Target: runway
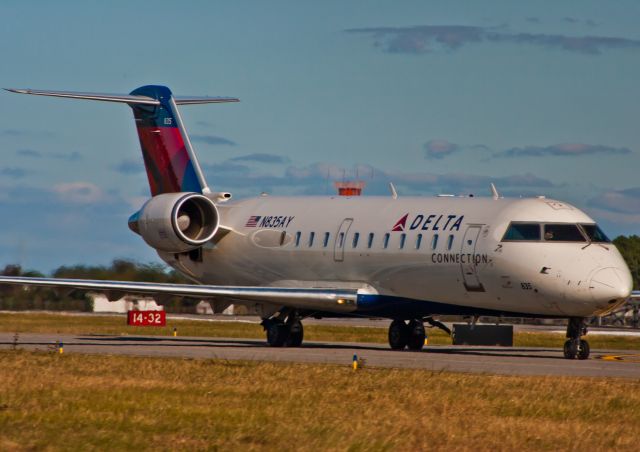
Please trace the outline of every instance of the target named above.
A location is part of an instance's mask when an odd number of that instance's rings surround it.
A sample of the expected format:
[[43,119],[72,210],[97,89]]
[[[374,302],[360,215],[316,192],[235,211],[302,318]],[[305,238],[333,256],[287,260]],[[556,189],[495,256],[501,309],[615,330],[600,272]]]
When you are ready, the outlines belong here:
[[560,349],[513,347],[428,346],[421,352],[393,352],[385,345],[357,343],[319,342],[305,342],[301,348],[269,348],[263,340],[250,339],[144,336],[26,334],[0,333],[0,350],[13,348],[46,352],[55,352],[55,344],[62,341],[65,354],[81,353],[205,359],[245,360],[278,362],[323,363],[351,366],[353,355],[364,361],[364,367],[409,368],[436,371],[466,372],[511,375],[537,375],[640,378],[640,352],[596,350],[592,352],[590,360],[564,360]]

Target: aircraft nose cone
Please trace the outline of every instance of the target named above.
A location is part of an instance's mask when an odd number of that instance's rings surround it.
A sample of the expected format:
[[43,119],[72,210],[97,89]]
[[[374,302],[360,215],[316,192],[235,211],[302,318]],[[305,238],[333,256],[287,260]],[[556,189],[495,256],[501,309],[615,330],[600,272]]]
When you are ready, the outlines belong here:
[[597,270],[593,275],[590,281],[589,288],[592,299],[598,303],[598,308],[607,310],[612,309],[625,301],[630,296],[632,289],[632,281],[631,276],[628,270],[614,267],[608,267]]

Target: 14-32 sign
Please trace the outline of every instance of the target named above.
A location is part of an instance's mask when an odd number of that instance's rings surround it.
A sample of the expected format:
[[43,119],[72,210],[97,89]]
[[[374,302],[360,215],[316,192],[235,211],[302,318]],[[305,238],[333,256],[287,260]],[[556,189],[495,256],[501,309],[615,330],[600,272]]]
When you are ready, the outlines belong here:
[[127,324],[131,326],[166,326],[166,315],[165,311],[128,311],[128,315]]

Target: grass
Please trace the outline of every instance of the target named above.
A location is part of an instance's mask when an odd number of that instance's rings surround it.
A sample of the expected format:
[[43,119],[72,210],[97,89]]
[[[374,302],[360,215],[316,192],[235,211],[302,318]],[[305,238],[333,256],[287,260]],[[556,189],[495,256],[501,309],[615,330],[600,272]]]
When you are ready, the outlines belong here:
[[[207,322],[195,320],[168,320],[166,327],[159,328],[127,326],[125,318],[118,316],[96,316],[32,313],[0,313],[0,332],[23,333],[96,334],[125,335],[172,335],[175,327],[180,336],[250,338],[265,338],[261,325],[252,323],[238,322]],[[373,343],[387,343],[387,332],[385,328],[326,325],[305,325],[305,340],[313,341],[360,342]],[[565,340],[564,335],[544,332],[515,332],[513,345],[517,346],[561,348]],[[589,334],[588,339],[592,349],[640,350],[640,337],[617,336]],[[433,328],[428,330],[429,345],[440,345],[451,344],[451,340],[443,331]]]
[[354,371],[347,366],[312,365],[60,354],[0,350],[0,450],[353,450],[606,450],[636,450],[640,439],[640,381],[630,380],[554,377],[521,377],[463,374],[417,370],[365,369]]

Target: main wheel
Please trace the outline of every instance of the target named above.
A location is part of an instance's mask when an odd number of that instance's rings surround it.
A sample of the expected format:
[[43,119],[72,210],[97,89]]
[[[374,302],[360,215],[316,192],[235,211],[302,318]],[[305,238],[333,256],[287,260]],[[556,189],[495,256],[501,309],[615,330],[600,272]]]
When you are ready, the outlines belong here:
[[406,323],[402,320],[393,320],[389,328],[388,336],[389,342],[391,349],[396,350],[402,350],[407,346],[409,338],[409,329]]
[[576,343],[572,340],[567,340],[564,344],[564,357],[567,359],[575,359],[575,358],[578,353],[578,348]]
[[580,340],[580,344],[577,356],[579,360],[587,360],[590,354],[590,347],[587,341],[585,340]]
[[280,322],[274,321],[269,323],[267,327],[267,342],[270,346],[275,347],[280,347],[284,345],[287,340],[289,335],[289,331],[286,325]]
[[425,339],[425,330],[422,321],[416,320],[411,320],[407,327],[409,332],[407,344],[408,349],[414,351],[421,351],[424,345]]
[[297,347],[301,346],[302,342],[303,342],[304,332],[302,324],[300,321],[295,321],[289,325],[288,324],[289,332],[288,337],[285,345],[288,347]]

